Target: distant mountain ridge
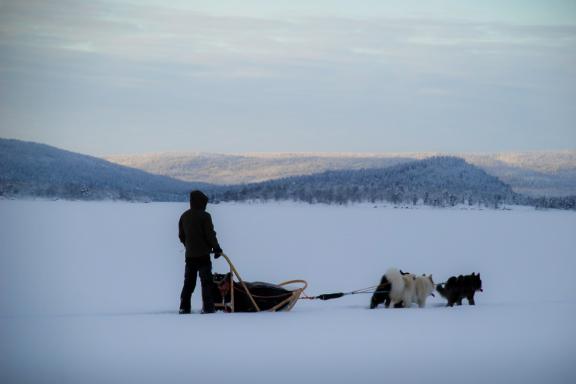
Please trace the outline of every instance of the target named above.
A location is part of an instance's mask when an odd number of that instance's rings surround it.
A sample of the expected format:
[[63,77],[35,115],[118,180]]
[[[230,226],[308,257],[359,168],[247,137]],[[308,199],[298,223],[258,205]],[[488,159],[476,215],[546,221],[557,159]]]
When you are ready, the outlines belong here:
[[454,157],[433,157],[421,160],[416,160],[380,169],[327,171],[319,174],[291,177],[245,185],[224,187],[212,191],[213,198],[218,201],[269,200],[292,200],[308,202],[333,203],[343,204],[362,201],[419,204],[438,206],[453,206],[457,204],[480,205],[496,207],[503,203],[516,204],[522,202],[522,197],[512,191],[511,187],[477,167],[470,164],[462,159]]
[[418,160],[392,159],[386,167],[327,171],[306,175],[288,177],[261,182],[225,186],[196,182],[190,182],[153,174],[113,163],[97,158],[67,151],[41,144],[14,140],[0,139],[0,198],[19,198],[36,197],[56,199],[93,200],[164,201],[187,201],[190,189],[202,189],[216,201],[277,200],[293,200],[314,203],[344,204],[358,202],[385,202],[442,206],[453,206],[457,204],[479,205],[497,207],[503,204],[519,204],[567,209],[576,209],[576,196],[557,198],[553,197],[533,198],[517,193],[507,184],[476,166],[456,157],[435,157]]
[[514,191],[531,196],[564,196],[576,194],[576,151],[550,151],[546,152],[477,154],[462,153],[450,154],[437,152],[407,153],[254,153],[232,154],[188,153],[167,153],[127,156],[111,156],[106,158],[112,162],[144,170],[151,173],[164,175],[188,181],[201,181],[216,184],[237,184],[259,182],[293,176],[309,175],[330,170],[354,170],[376,168],[384,168],[414,160],[418,160],[435,156],[453,156],[460,157],[511,185]]
[[102,159],[63,150],[42,144],[0,138],[0,196],[15,197],[36,197],[93,200],[107,199],[132,200],[150,200],[173,201],[185,199],[190,189],[207,187],[206,183],[192,183],[174,179],[165,176],[153,175],[146,172],[112,163]]

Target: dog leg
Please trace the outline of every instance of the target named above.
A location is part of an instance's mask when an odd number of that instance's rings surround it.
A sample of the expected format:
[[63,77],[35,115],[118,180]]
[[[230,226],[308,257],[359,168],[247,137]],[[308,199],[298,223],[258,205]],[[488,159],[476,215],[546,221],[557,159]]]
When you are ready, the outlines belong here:
[[472,295],[474,294],[470,295],[467,298],[470,306],[471,305],[475,305],[474,295]]
[[403,303],[405,308],[410,308],[412,305],[412,301],[413,299],[412,294],[405,294],[403,299]]
[[425,298],[424,300],[419,298],[418,300],[418,304],[419,308],[421,308],[425,307]]
[[380,302],[377,297],[376,294],[374,294],[371,299],[370,305],[370,309],[373,309],[377,307]]

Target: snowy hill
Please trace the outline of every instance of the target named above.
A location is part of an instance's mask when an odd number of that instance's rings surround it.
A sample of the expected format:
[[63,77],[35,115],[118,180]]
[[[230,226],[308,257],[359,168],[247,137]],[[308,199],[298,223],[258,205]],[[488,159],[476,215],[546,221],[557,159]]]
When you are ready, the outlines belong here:
[[106,157],[109,161],[157,174],[165,175],[184,180],[198,180],[216,184],[237,184],[258,182],[292,176],[306,175],[323,172],[327,170],[382,168],[408,161],[414,158],[407,156],[372,156],[368,154],[332,154],[312,153],[308,154],[276,153],[222,154],[200,153],[163,153],[157,154],[126,156],[114,156]]
[[192,187],[205,187],[204,183],[190,183],[163,176],[153,175],[143,171],[126,167],[97,158],[63,150],[41,144],[14,140],[0,139],[0,196],[15,197],[40,197],[91,200],[104,199],[139,200],[159,200],[166,201],[181,200]]
[[165,153],[142,155],[107,157],[109,161],[154,173],[189,181],[200,181],[217,184],[234,184],[258,182],[292,176],[307,175],[332,170],[382,168],[417,159],[448,155],[460,157],[511,185],[514,191],[532,196],[564,196],[576,194],[576,151],[551,151],[545,152],[484,154],[456,153],[452,154],[432,152],[415,153],[254,153],[232,154],[188,153]]
[[[12,140],[0,139],[0,196],[13,198],[32,197],[91,200],[185,201],[190,190],[199,188],[204,190],[217,200],[223,201],[264,200],[294,200],[310,202],[336,203],[385,201],[440,206],[452,206],[456,204],[478,204],[495,207],[502,203],[531,205],[542,207],[574,209],[576,205],[576,197],[549,197],[536,199],[517,194],[506,183],[459,158],[453,157],[435,157],[415,161],[408,158],[372,159],[383,164],[381,168],[365,168],[354,170],[327,171],[304,176],[294,176],[257,183],[222,186],[198,182],[188,182],[119,165],[97,158],[67,151],[41,144]],[[317,164],[317,167],[343,165],[342,159],[326,158],[324,163]],[[358,158],[353,167],[366,165],[366,158]],[[303,164],[312,164],[310,159],[301,158]],[[286,164],[292,164],[292,156],[286,156]],[[309,169],[302,168],[298,171],[306,173]]]
[[213,195],[216,200],[231,201],[256,200],[291,200],[311,202],[340,203],[367,201],[373,202],[382,201],[440,206],[453,206],[457,204],[481,204],[494,207],[502,203],[517,203],[519,198],[510,187],[495,177],[459,158],[453,157],[435,157],[427,159],[412,161],[386,168],[376,169],[330,171],[313,175],[291,177],[259,183],[225,188],[215,190]]

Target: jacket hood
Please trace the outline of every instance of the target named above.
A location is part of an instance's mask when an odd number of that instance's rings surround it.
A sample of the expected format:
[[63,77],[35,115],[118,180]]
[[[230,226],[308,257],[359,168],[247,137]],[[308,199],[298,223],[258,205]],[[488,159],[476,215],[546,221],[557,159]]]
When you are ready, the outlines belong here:
[[207,196],[202,192],[197,190],[190,192],[190,205],[191,209],[205,211],[207,204],[209,200]]

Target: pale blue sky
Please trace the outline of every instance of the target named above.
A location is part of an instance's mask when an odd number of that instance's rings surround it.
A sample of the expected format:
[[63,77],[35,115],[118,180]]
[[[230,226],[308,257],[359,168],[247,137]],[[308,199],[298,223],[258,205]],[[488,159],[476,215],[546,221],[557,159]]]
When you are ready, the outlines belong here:
[[98,155],[168,151],[239,152],[248,151],[496,151],[576,148],[576,1],[363,0],[219,1],[104,0],[100,1],[0,0],[0,136],[41,142],[76,151]]

